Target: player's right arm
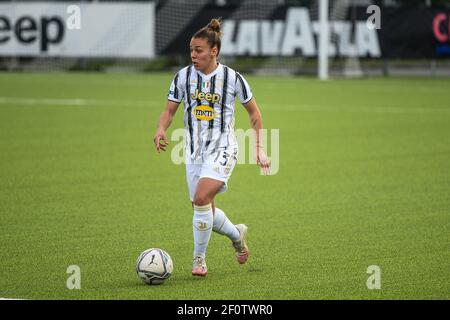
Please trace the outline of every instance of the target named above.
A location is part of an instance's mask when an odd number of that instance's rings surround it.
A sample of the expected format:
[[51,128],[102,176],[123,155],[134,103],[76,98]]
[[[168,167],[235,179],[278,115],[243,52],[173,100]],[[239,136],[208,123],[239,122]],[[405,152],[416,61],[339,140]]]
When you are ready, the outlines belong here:
[[184,95],[184,92],[182,84],[185,83],[184,74],[181,70],[180,72],[176,73],[170,85],[169,92],[167,97],[168,99],[165,110],[161,114],[160,116],[157,130],[153,140],[155,144],[157,152],[160,153],[161,150],[165,151],[169,143],[165,132],[170,125],[176,112],[179,105],[183,99]]
[[166,151],[165,147],[167,147],[169,143],[165,132],[170,125],[177,110],[180,103],[174,101],[168,100],[165,110],[161,114],[159,120],[158,126],[153,140],[155,144],[157,152],[160,153],[161,150]]

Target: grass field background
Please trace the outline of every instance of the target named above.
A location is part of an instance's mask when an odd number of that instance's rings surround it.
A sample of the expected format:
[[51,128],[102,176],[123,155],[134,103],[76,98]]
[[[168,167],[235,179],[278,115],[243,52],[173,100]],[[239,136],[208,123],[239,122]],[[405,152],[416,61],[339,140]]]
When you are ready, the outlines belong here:
[[[389,78],[319,81],[307,78],[247,77],[262,111],[265,127],[280,129],[280,170],[275,176],[263,177],[255,165],[237,165],[233,173],[228,192],[216,198],[216,204],[236,223],[246,223],[249,227],[249,244],[252,254],[247,265],[237,265],[228,239],[213,233],[208,249],[207,258],[209,273],[205,280],[190,276],[192,253],[192,211],[187,194],[184,166],[171,163],[170,152],[158,155],[151,144],[158,117],[164,106],[172,74],[24,74],[0,73],[0,297],[48,299],[450,299],[450,79]],[[136,259],[140,252],[151,247],[160,247],[170,253],[174,262],[174,274],[163,286],[147,286],[138,279],[134,269]],[[67,290],[68,265],[78,265],[81,269],[81,290]],[[381,290],[368,290],[366,284],[370,264],[381,267]],[[248,116],[241,105],[237,105],[236,128],[249,129]],[[181,105],[169,133],[183,126]]]

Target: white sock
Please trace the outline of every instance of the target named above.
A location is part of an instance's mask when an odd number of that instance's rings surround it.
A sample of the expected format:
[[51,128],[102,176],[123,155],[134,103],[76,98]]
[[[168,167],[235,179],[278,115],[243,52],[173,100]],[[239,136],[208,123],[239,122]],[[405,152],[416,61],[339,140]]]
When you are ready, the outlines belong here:
[[211,235],[213,223],[213,215],[211,203],[204,206],[200,206],[194,205],[193,229],[194,241],[194,257],[200,257],[205,258],[206,253],[206,249]]
[[240,236],[240,234],[238,230],[233,223],[229,220],[224,212],[220,209],[216,207],[215,210],[213,227],[213,231],[214,231],[220,234],[225,235],[233,241],[235,241],[239,240]]

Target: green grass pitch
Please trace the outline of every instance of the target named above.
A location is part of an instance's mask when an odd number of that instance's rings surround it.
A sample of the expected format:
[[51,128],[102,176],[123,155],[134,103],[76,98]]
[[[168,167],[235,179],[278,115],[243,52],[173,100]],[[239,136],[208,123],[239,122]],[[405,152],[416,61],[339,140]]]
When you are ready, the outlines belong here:
[[[155,152],[152,140],[159,114],[163,110],[172,74],[26,74],[0,73],[0,244],[0,297],[35,299],[450,299],[450,80],[389,78],[319,81],[307,78],[247,77],[262,111],[265,128],[280,129],[280,168],[278,174],[264,178],[255,165],[237,165],[230,180],[228,192],[216,198],[216,204],[236,223],[246,223],[249,227],[249,244],[252,254],[246,265],[237,265],[228,239],[213,233],[208,249],[207,258],[209,273],[205,280],[190,276],[192,253],[192,211],[187,194],[184,166],[171,163],[170,151],[159,155]],[[162,286],[147,286],[138,279],[134,269],[139,252],[151,247],[160,247],[170,253],[174,262],[174,274]],[[79,265],[81,272],[81,290],[68,290],[66,286],[69,265]],[[369,290],[367,267],[377,265],[381,270],[381,290]],[[244,108],[237,103],[236,128],[249,129],[249,120]],[[181,105],[169,133],[183,126]]]

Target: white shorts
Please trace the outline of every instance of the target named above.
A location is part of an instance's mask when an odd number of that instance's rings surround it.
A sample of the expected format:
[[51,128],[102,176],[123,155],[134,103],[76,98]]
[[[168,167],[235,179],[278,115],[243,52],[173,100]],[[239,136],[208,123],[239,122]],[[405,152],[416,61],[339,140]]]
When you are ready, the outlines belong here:
[[199,179],[204,178],[209,178],[224,182],[224,184],[218,193],[222,193],[228,190],[227,184],[228,180],[231,176],[233,170],[236,164],[238,155],[238,150],[237,146],[231,146],[233,147],[219,148],[215,153],[210,155],[201,163],[192,163],[186,162],[186,175],[190,200],[193,201]]

